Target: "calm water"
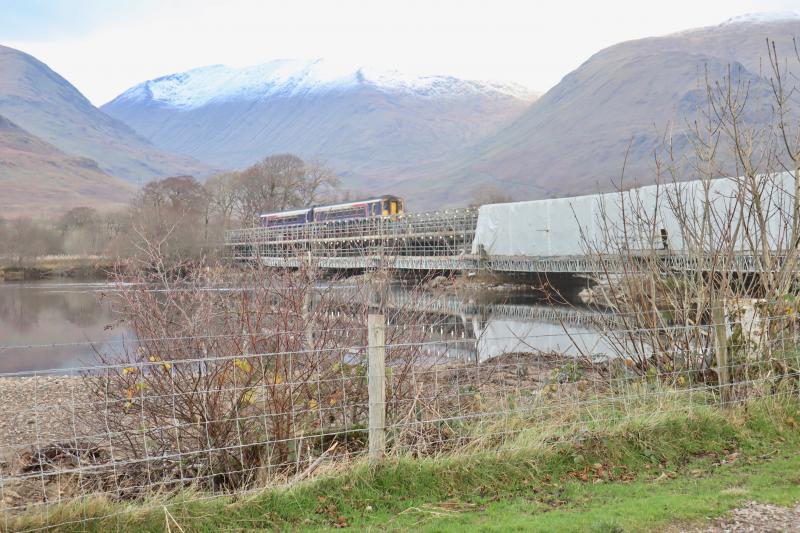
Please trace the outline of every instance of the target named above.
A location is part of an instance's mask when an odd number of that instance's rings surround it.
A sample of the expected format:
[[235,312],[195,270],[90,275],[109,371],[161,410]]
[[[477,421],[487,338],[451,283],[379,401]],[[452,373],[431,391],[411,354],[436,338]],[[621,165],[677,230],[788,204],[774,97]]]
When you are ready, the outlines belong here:
[[542,301],[539,297],[517,293],[502,293],[492,292],[479,295],[449,294],[423,295],[416,294],[412,295],[418,305],[441,326],[434,326],[429,333],[429,341],[441,340],[442,344],[433,344],[430,349],[433,355],[483,361],[510,353],[554,353],[577,356],[586,355],[599,360],[614,356],[614,350],[595,329],[603,323],[598,312],[569,306],[554,306]]
[[95,363],[95,349],[108,350],[120,345],[121,341],[129,335],[125,329],[115,325],[115,318],[106,299],[102,297],[103,290],[110,289],[110,285],[100,282],[35,281],[31,282],[0,282],[0,373],[72,368]]
[[[76,282],[42,281],[20,283],[12,282],[0,283],[0,374],[74,368],[96,364],[96,352],[119,353],[125,341],[130,341],[133,335],[119,324],[103,292],[114,290],[111,285],[101,282]],[[532,298],[518,295],[494,294],[477,298],[448,294],[424,295],[405,293],[397,287],[395,305],[407,306],[411,300],[425,310],[427,320],[436,325],[426,335],[430,354],[481,361],[507,353],[530,352],[556,352],[576,355],[582,353],[601,357],[612,352],[595,330],[591,322],[579,319],[591,313],[562,308],[552,308]]]

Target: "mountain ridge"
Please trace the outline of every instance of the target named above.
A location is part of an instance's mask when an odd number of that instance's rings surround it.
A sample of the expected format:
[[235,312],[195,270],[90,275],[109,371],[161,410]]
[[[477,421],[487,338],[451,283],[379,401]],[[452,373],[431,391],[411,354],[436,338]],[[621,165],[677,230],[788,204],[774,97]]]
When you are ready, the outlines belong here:
[[158,149],[128,126],[104,113],[90,103],[78,89],[44,63],[24,52],[0,44],[0,113],[33,135],[51,144],[66,154],[94,159],[104,172],[138,183],[169,175],[190,173],[200,175],[210,174],[213,168],[184,156],[177,156]]
[[705,98],[704,77],[707,71],[710,81],[723,79],[728,73],[748,83],[750,92],[748,118],[753,123],[765,123],[769,121],[771,89],[765,75],[769,73],[766,38],[775,38],[779,53],[793,53],[792,36],[800,36],[800,17],[783,17],[772,20],[767,17],[746,17],[734,22],[618,43],[595,53],[532,104],[515,122],[470,148],[471,152],[449,167],[449,176],[465,176],[475,181],[489,176],[500,183],[514,184],[520,198],[542,198],[613,190],[621,180],[624,162],[627,184],[649,184],[654,180],[653,154],[661,148],[666,134],[671,134],[676,157],[681,161],[691,156],[691,147],[687,137],[686,121],[695,118]]
[[0,187],[2,191],[2,212],[0,216],[6,217],[27,216],[38,216],[44,213],[63,212],[72,207],[89,206],[101,208],[120,207],[134,195],[134,187],[123,180],[104,174],[95,161],[87,158],[71,156],[59,150],[54,146],[31,134],[4,116],[0,115]]
[[[717,81],[730,73],[749,84],[754,103],[746,118],[754,123],[767,120],[769,93],[765,38],[777,38],[779,51],[791,50],[791,37],[800,34],[800,16],[740,16],[717,25],[619,43],[596,52],[539,98],[511,84],[489,84],[445,76],[413,76],[367,68],[340,67],[321,60],[284,60],[238,69],[215,64],[138,83],[101,108],[146,143],[221,168],[240,169],[269,154],[292,152],[306,158],[323,160],[342,176],[346,187],[357,195],[390,192],[406,195],[412,208],[424,209],[468,203],[477,188],[490,184],[519,199],[551,197],[613,190],[627,153],[626,182],[645,184],[653,179],[652,159],[669,130],[679,158],[690,154],[685,125],[704,101],[703,75]],[[0,113],[9,106],[0,79]]]
[[158,147],[197,158],[224,168],[243,168],[270,154],[292,152],[304,158],[322,160],[342,176],[344,187],[356,194],[384,193],[408,176],[447,159],[452,152],[500,129],[522,113],[536,94],[508,84],[487,84],[445,76],[412,76],[367,69],[329,67],[327,62],[313,61],[279,61],[242,69],[214,66],[161,77],[138,84],[103,106],[101,110],[124,122]]
[[518,84],[472,80],[443,75],[407,75],[395,70],[383,70],[372,67],[349,66],[337,65],[323,59],[303,60],[278,59],[270,62],[247,67],[235,68],[220,64],[205,66],[148,80],[132,87],[101,107],[112,107],[115,102],[127,100],[149,100],[165,105],[188,109],[199,107],[217,99],[231,99],[239,97],[294,96],[348,89],[357,86],[368,85],[388,91],[395,91],[425,97],[451,97],[478,93],[488,90],[524,100],[535,99],[536,93]]

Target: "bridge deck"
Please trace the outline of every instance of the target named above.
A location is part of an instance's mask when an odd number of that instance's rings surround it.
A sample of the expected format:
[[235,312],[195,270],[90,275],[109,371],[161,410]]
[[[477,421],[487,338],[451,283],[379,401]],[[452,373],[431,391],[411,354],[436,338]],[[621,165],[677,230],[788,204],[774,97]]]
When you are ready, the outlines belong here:
[[[236,260],[260,261],[267,266],[296,268],[310,260],[319,268],[340,270],[388,268],[417,271],[489,271],[507,273],[568,273],[589,275],[632,267],[629,256],[625,266],[620,258],[611,257],[601,258],[584,255],[528,257],[473,254],[473,246],[478,218],[478,209],[455,209],[427,213],[407,214],[395,217],[307,224],[280,228],[250,228],[226,232],[225,245],[228,256]],[[663,268],[670,270],[708,270],[721,267],[690,254],[650,250],[637,257],[642,263],[656,258]],[[743,254],[730,258],[728,269],[743,272],[757,272],[763,270],[757,256]]]

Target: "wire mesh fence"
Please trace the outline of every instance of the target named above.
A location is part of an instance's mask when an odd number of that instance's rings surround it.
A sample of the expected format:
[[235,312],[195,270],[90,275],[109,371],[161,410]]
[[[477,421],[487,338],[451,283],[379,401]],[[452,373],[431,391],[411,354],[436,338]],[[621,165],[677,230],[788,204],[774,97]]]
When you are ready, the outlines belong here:
[[[523,446],[532,434],[541,439],[601,426],[642,412],[690,412],[694,406],[732,403],[757,395],[797,397],[798,365],[797,335],[784,336],[766,358],[742,351],[725,367],[728,382],[719,381],[720,369],[704,353],[691,360],[708,360],[708,364],[689,364],[685,352],[668,354],[654,345],[651,354],[671,363],[643,369],[613,349],[605,352],[538,351],[531,346],[549,334],[520,336],[518,332],[486,330],[479,338],[462,334],[457,327],[464,322],[453,318],[406,324],[374,313],[369,325],[331,324],[312,333],[318,337],[335,336],[338,342],[305,350],[260,350],[241,339],[245,349],[232,353],[214,351],[213,334],[191,338],[191,347],[208,346],[206,353],[154,349],[168,346],[164,339],[138,339],[131,359],[91,363],[77,368],[0,374],[4,411],[0,417],[0,495],[5,529],[15,529],[15,517],[37,515],[39,527],[59,527],[64,516],[51,511],[59,505],[88,505],[92,498],[102,497],[114,501],[138,501],[191,488],[198,499],[293,484],[332,464],[345,464],[374,454],[432,456],[466,450]],[[511,340],[517,348],[479,357],[479,344],[506,346]],[[714,323],[695,326],[674,326],[686,333],[712,335]],[[376,354],[382,358],[381,388],[376,389],[370,366]],[[5,346],[6,353],[19,353],[36,347]],[[634,333],[616,323],[616,338]],[[590,332],[574,332],[571,341],[577,344]],[[169,337],[169,344],[185,342],[185,337]],[[379,420],[369,415],[376,408],[384,415]],[[774,316],[768,322],[785,322],[786,316]],[[379,447],[370,446],[378,435],[382,441]],[[376,337],[370,334],[376,327],[384,330]],[[713,351],[713,344],[696,348]]]

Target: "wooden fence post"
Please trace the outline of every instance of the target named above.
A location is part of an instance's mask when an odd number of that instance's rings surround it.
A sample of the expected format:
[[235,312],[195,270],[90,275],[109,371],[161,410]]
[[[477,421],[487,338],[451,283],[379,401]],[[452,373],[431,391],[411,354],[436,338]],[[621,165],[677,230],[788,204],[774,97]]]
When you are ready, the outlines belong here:
[[386,380],[385,359],[386,352],[385,341],[385,318],[383,314],[369,312],[368,317],[368,390],[369,412],[369,463],[375,464],[381,461],[385,453],[386,440],[385,427],[386,408],[385,401]]
[[728,357],[728,353],[727,346],[728,342],[727,333],[726,315],[723,301],[717,299],[712,305],[712,318],[714,329],[716,344],[716,349],[718,380],[720,388],[720,396],[721,402],[724,406],[729,404],[730,400],[730,395]]

